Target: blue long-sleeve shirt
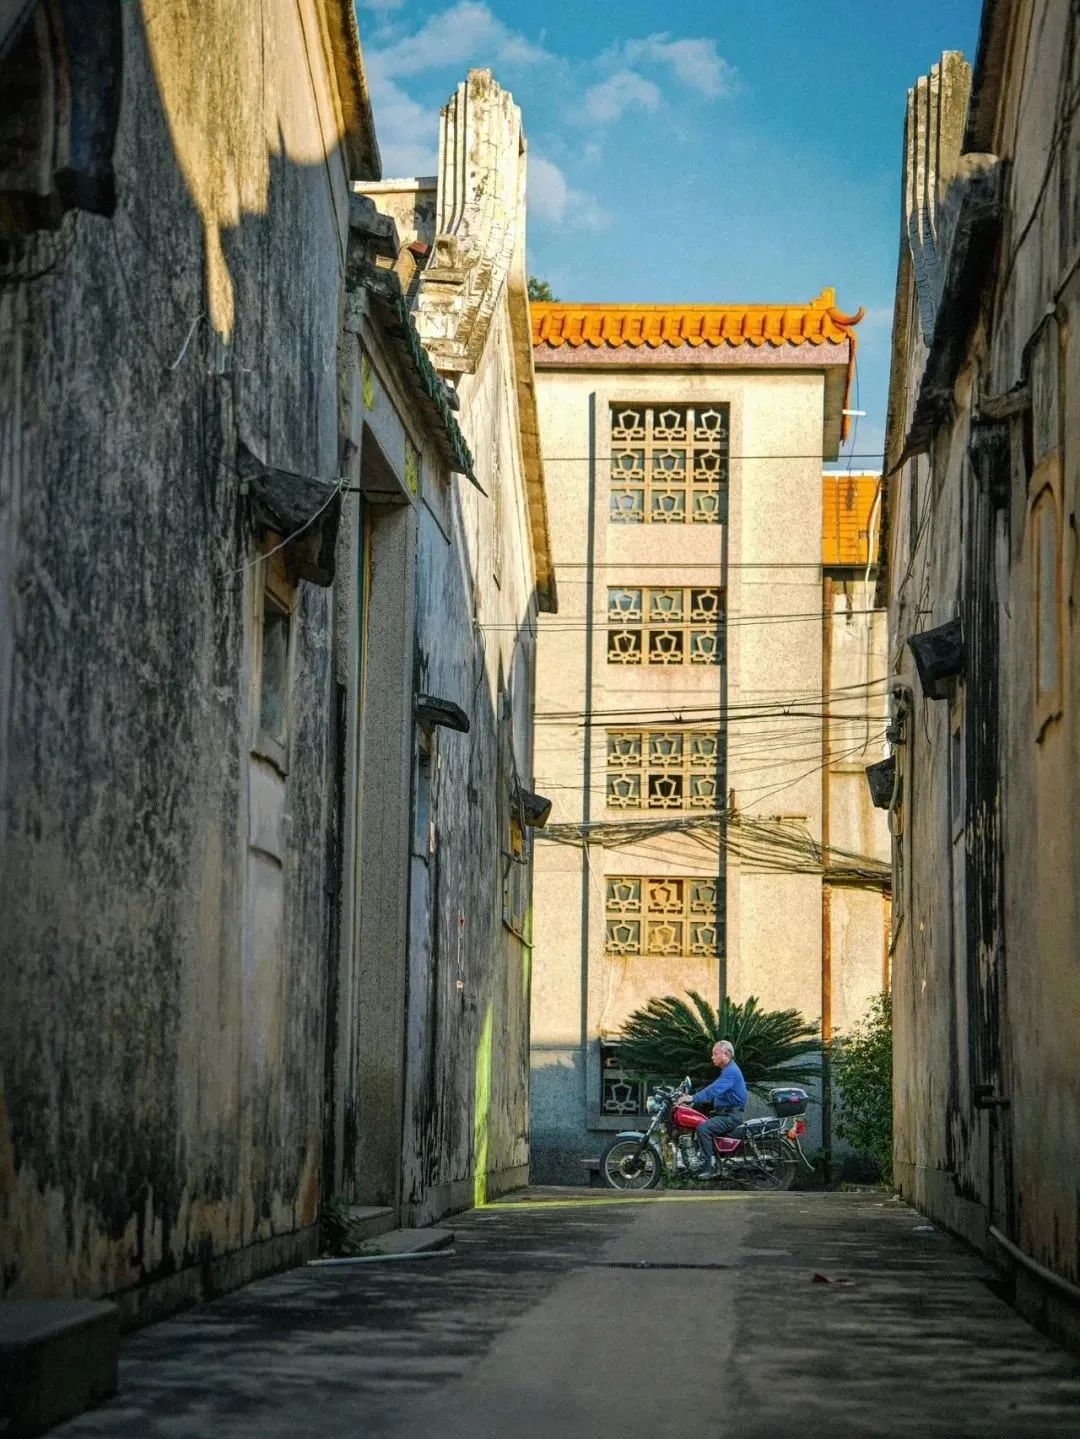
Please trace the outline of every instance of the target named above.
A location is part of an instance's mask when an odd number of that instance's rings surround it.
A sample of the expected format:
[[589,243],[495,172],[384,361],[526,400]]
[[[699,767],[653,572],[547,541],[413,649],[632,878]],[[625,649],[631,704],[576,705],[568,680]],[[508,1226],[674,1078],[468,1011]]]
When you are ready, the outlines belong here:
[[692,1096],[691,1102],[695,1104],[707,1102],[719,1109],[745,1108],[747,1100],[747,1092],[743,1075],[735,1062],[731,1061],[723,1069],[719,1075],[711,1084]]

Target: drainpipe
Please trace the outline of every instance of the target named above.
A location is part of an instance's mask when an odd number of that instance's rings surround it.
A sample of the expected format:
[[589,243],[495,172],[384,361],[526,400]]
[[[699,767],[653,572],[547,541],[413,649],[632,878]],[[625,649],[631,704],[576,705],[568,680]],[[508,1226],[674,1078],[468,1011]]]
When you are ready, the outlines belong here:
[[828,874],[829,860],[831,795],[829,765],[831,734],[828,716],[832,669],[833,579],[825,577],[823,581],[822,676],[822,801],[821,834],[823,854],[821,905],[821,1002],[822,1064],[822,1147],[825,1155],[824,1176],[827,1185],[832,1180],[831,1148],[831,1116],[832,1094],[831,1069],[828,1047],[832,1037],[831,890]]

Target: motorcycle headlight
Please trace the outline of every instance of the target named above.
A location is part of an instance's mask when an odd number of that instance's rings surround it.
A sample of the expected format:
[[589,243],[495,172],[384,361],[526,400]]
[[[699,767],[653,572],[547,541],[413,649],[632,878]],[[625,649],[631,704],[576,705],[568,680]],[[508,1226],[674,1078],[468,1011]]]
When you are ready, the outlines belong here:
[[656,1114],[660,1108],[660,1101],[654,1096],[649,1096],[646,1101],[646,1111],[650,1114]]

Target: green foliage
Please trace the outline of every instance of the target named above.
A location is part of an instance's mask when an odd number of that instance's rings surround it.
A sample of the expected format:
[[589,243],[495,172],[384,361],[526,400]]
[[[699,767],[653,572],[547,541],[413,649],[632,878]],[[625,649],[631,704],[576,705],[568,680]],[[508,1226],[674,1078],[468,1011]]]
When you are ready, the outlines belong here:
[[836,1037],[829,1048],[832,1073],[839,1102],[836,1126],[837,1135],[848,1142],[856,1152],[873,1160],[883,1182],[890,1182],[892,1169],[892,1023],[890,994],[883,993],[874,1000],[865,1018],[849,1035]]
[[361,1255],[367,1251],[363,1229],[356,1222],[354,1215],[355,1206],[341,1197],[333,1197],[323,1205],[320,1215],[319,1226],[320,1253],[327,1257],[354,1256]]
[[530,301],[543,302],[557,302],[557,297],[552,292],[548,281],[529,275],[528,282],[528,297]]
[[696,992],[688,991],[689,1003],[675,996],[656,998],[630,1016],[617,1039],[621,1062],[627,1070],[660,1083],[675,1084],[688,1075],[695,1089],[702,1088],[718,1074],[710,1059],[711,1046],[719,1039],[728,1039],[735,1048],[736,1060],[750,1089],[762,1095],[774,1084],[811,1082],[820,1076],[819,1058],[821,1043],[818,1029],[795,1010],[770,1011],[761,1008],[753,996],[740,1005],[726,999],[718,1012]]

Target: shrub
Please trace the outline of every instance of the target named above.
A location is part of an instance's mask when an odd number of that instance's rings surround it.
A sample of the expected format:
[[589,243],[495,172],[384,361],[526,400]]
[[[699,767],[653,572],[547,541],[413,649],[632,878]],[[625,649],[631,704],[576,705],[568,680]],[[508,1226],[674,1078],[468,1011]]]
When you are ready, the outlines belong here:
[[836,1036],[830,1047],[832,1074],[839,1102],[835,1132],[857,1152],[873,1161],[883,1182],[889,1183],[892,1171],[892,1034],[891,1001],[889,994],[883,993],[874,999],[867,1014],[849,1035]]
[[696,1091],[718,1074],[710,1059],[710,1047],[721,1038],[733,1043],[737,1063],[750,1089],[761,1095],[774,1084],[809,1082],[819,1078],[820,1031],[796,1010],[769,1011],[760,1007],[755,996],[738,1005],[727,998],[717,1012],[698,993],[691,991],[686,993],[690,1003],[675,996],[657,997],[629,1017],[617,1039],[621,1064],[626,1070],[659,1083],[675,1084],[688,1075]]
[[557,298],[552,292],[549,281],[532,276],[528,276],[528,297],[530,301],[545,302],[554,302]]

